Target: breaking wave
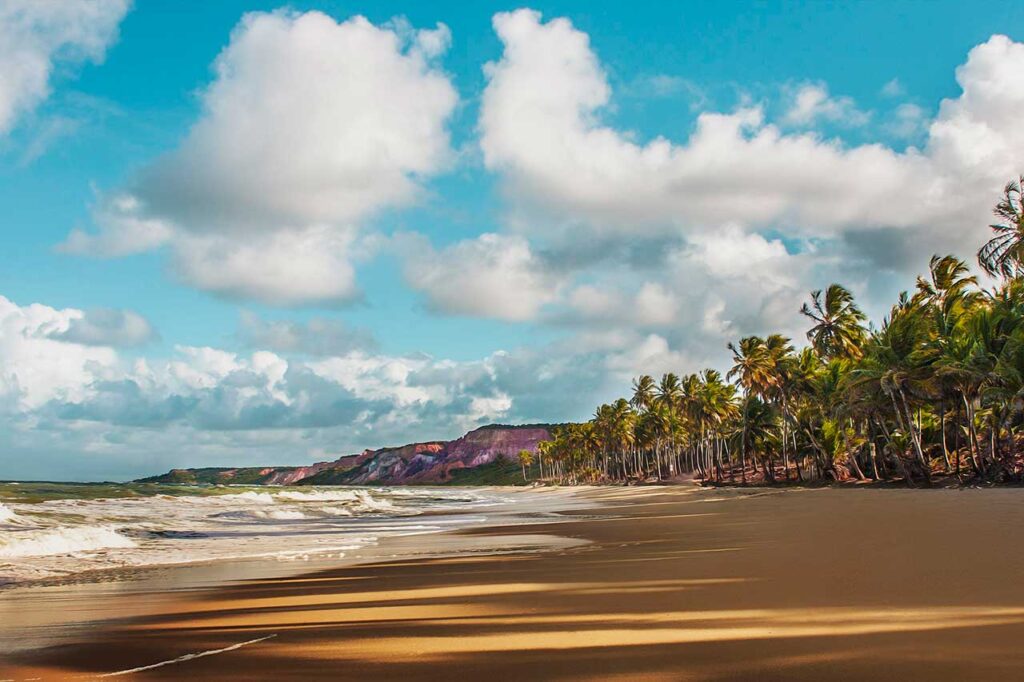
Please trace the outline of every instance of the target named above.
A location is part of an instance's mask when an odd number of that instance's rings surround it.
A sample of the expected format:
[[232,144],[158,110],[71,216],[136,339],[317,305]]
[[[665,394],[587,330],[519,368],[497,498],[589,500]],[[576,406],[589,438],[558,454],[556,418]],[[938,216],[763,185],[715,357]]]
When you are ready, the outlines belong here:
[[[0,505],[0,585],[41,579],[62,578],[88,571],[241,559],[294,561],[320,557],[332,557],[375,544],[380,537],[436,532],[456,525],[482,522],[482,517],[467,512],[501,503],[504,499],[496,492],[391,489],[270,487],[258,489],[231,486],[198,488],[161,487],[156,494],[127,486],[108,488],[120,497],[91,498],[79,491],[33,503],[25,485]],[[423,514],[438,510],[451,513],[423,520]]]
[[116,548],[130,548],[136,546],[135,542],[111,528],[102,526],[81,526],[77,527],[62,527],[40,531],[31,531],[24,534],[0,537],[0,558],[60,556]]
[[4,505],[5,504],[0,503],[0,523],[10,523],[19,520],[17,516],[14,511]]

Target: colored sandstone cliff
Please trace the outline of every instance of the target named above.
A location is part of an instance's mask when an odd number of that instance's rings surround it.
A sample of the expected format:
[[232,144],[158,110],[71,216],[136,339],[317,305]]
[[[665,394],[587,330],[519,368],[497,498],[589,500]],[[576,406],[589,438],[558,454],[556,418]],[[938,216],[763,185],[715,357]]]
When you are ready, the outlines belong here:
[[345,456],[333,461],[297,467],[268,467],[177,469],[161,475],[142,479],[138,482],[197,484],[298,485],[386,485],[474,483],[485,484],[522,483],[517,456],[520,450],[535,451],[538,443],[550,437],[550,425],[514,426],[491,425],[478,428],[453,441],[432,441],[366,451],[359,454]]

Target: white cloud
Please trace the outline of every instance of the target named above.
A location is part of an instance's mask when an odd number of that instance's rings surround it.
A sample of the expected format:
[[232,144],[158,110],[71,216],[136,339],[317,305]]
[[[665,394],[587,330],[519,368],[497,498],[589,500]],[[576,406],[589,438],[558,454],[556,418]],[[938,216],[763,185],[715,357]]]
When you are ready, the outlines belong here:
[[431,309],[450,314],[489,317],[513,321],[529,320],[537,316],[542,306],[556,299],[560,285],[559,277],[549,272],[542,261],[533,253],[527,240],[519,236],[485,233],[476,238],[459,242],[436,252],[422,239],[415,239],[416,248],[406,247],[404,270],[406,278],[411,286],[424,292]]
[[351,328],[339,320],[315,318],[304,323],[284,320],[268,321],[248,312],[242,312],[238,335],[246,345],[255,348],[265,348],[275,352],[288,353],[298,353],[314,356],[342,355],[354,350],[363,350],[375,347],[376,341],[368,330]]
[[60,310],[37,304],[21,307],[0,295],[0,395],[19,409],[33,409],[53,400],[79,400],[85,397],[89,385],[103,376],[103,369],[116,361],[116,352],[108,347],[79,345],[56,340],[53,336],[67,333],[73,322],[83,317],[82,311],[72,309]]
[[624,385],[630,377],[634,377],[640,374],[651,374],[655,376],[669,372],[679,373],[689,369],[696,369],[693,359],[686,354],[672,349],[666,338],[656,334],[651,334],[644,337],[633,340],[616,351],[609,353],[605,359],[606,368],[617,377],[619,382]]
[[860,282],[850,282],[850,271],[828,254],[811,252],[790,253],[780,240],[767,238],[757,233],[745,233],[734,224],[714,233],[695,235],[687,245],[673,252],[668,259],[665,276],[666,286],[674,291],[686,293],[679,297],[680,305],[673,341],[680,347],[685,347],[692,358],[702,366],[719,366],[724,358],[724,348],[727,340],[750,334],[782,333],[800,341],[804,323],[797,312],[809,289],[838,279],[852,286]]
[[[142,475],[181,466],[307,463],[327,452],[341,453],[431,438],[452,438],[488,422],[524,423],[585,418],[597,402],[612,399],[628,385],[629,376],[641,371],[686,371],[694,362],[662,335],[615,331],[538,347],[498,351],[476,360],[455,361],[419,355],[404,357],[353,349],[310,359],[264,350],[240,353],[209,347],[177,346],[169,357],[122,358],[115,349],[51,339],[84,315],[80,310],[58,310],[38,303],[22,307],[0,297],[0,464],[19,462],[19,476],[41,476],[59,462],[68,476],[108,479]],[[315,327],[284,329],[285,347]]]
[[793,94],[790,108],[786,113],[783,120],[790,125],[809,127],[822,120],[849,126],[864,126],[869,120],[871,115],[858,109],[854,101],[848,97],[835,97],[830,95],[827,86],[821,83],[805,83],[798,87]]
[[428,31],[378,27],[359,16],[340,23],[320,12],[247,13],[232,34],[230,42],[214,63],[215,79],[202,93],[203,113],[176,150],[152,164],[126,189],[97,209],[98,235],[71,234],[65,250],[118,256],[170,243],[176,271],[186,283],[221,295],[285,305],[346,301],[358,295],[352,265],[352,246],[359,227],[384,209],[408,204],[418,199],[421,179],[444,169],[452,157],[446,123],[458,100],[449,79],[434,62],[451,40],[444,25]]
[[289,230],[255,234],[243,239],[231,236],[184,233],[175,237],[173,261],[174,270],[182,280],[206,291],[232,299],[255,300],[277,306],[294,306],[313,302],[334,303],[352,300],[360,295],[355,279],[353,245],[355,230],[326,227],[318,227],[300,231]]
[[644,282],[633,295],[622,292],[623,286],[584,284],[576,287],[567,296],[568,311],[556,314],[551,318],[555,321],[589,325],[611,324],[642,328],[671,326],[676,323],[680,305],[676,295],[662,284],[655,282]]
[[533,219],[516,220],[547,239],[555,226],[579,239],[583,230],[637,239],[645,235],[691,233],[734,222],[745,230],[783,228],[793,235],[833,238],[849,230],[889,228],[927,230],[934,250],[955,249],[978,241],[965,235],[964,225],[982,224],[1003,183],[1019,171],[1024,131],[1013,119],[1024,99],[1013,78],[1024,66],[1024,46],[999,35],[972,50],[956,77],[964,91],[959,98],[945,101],[929,130],[926,147],[899,152],[880,144],[849,146],[808,133],[787,134],[765,121],[760,107],[746,107],[730,113],[703,112],[684,144],[659,137],[640,145],[634,135],[605,126],[600,116],[612,97],[607,78],[587,37],[564,18],[542,23],[539,13],[522,10],[495,15],[493,24],[505,48],[499,60],[486,66],[488,80],[481,111],[481,143],[487,167],[503,174],[516,212],[528,206]]
[[902,103],[895,108],[890,118],[884,125],[884,129],[890,134],[900,138],[913,138],[927,132],[928,124],[927,114],[922,107],[912,103]]
[[129,194],[118,194],[101,199],[93,214],[96,221],[104,227],[98,234],[90,234],[80,229],[73,229],[64,242],[56,247],[59,252],[80,255],[91,255],[101,257],[119,257],[149,251],[168,243],[174,234],[170,223],[158,218],[146,216],[137,197]]
[[101,309],[83,311],[64,311],[69,314],[66,328],[52,330],[48,332],[48,338],[61,341],[91,346],[132,347],[144,345],[156,339],[157,333],[146,319],[137,313],[129,310]]
[[891,97],[898,97],[905,94],[905,89],[899,78],[893,78],[884,84],[880,91],[884,96]]
[[130,0],[95,0],[88,2],[64,0],[5,0],[0,5],[0,135],[10,131],[21,117],[31,112],[50,94],[53,71],[56,65],[75,65],[85,61],[102,62],[108,47],[117,37],[118,25],[130,7]]
[[[498,352],[478,360],[454,361],[421,356],[401,357],[342,347],[335,354],[303,359],[261,349],[245,354],[212,347],[176,346],[171,357],[122,358],[113,347],[94,345],[117,324],[101,325],[102,316],[73,309],[59,310],[38,303],[22,307],[0,296],[0,433],[14,434],[24,448],[60,434],[59,445],[84,455],[95,450],[116,452],[120,442],[139,449],[136,429],[148,431],[152,445],[182,438],[181,429],[191,430],[190,440],[201,450],[213,433],[229,431],[238,434],[227,440],[216,437],[220,453],[244,458],[253,433],[269,429],[292,430],[306,434],[289,445],[300,454],[342,442],[355,450],[431,437],[453,437],[472,427],[496,420],[535,421],[553,413],[555,418],[567,418],[567,410],[590,409],[590,395],[559,396],[551,387],[571,377],[585,387],[604,386],[600,379],[587,375],[591,360],[572,347],[536,351]],[[327,326],[312,322],[308,326],[256,324],[258,334],[289,353],[307,354],[308,334]],[[120,335],[128,336],[133,322],[124,322]]]

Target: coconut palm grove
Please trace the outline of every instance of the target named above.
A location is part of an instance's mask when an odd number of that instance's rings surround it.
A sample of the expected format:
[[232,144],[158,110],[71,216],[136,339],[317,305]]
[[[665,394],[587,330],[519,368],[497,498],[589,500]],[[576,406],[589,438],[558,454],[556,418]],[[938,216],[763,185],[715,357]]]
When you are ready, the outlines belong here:
[[814,292],[798,312],[807,319],[806,345],[782,335],[748,336],[728,345],[733,365],[725,376],[713,368],[689,375],[638,376],[631,396],[597,407],[591,420],[557,427],[554,439],[542,442],[536,455],[521,453],[524,477],[533,463],[540,478],[572,483],[672,479],[687,473],[712,483],[768,483],[867,480],[900,482],[911,487],[933,485],[939,478],[953,482],[1019,483],[1024,477],[1021,436],[1024,425],[1024,216],[1021,177],[1009,183],[994,210],[997,222],[989,226],[993,234],[976,255],[987,286],[955,255],[934,255],[911,289],[903,292],[878,325],[867,320],[850,291],[837,282]]

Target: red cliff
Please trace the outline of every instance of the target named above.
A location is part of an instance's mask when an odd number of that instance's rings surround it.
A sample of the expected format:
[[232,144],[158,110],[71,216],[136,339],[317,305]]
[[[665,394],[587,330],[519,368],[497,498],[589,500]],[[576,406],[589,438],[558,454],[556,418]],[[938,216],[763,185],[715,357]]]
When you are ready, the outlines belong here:
[[470,469],[494,463],[501,457],[514,462],[520,450],[535,451],[540,441],[550,438],[548,426],[485,426],[470,432],[456,440],[416,443],[398,447],[364,451],[361,455],[341,459],[336,462],[317,464],[315,472],[301,479],[292,479],[299,484],[387,484],[391,485],[443,483],[451,479],[453,470]]

